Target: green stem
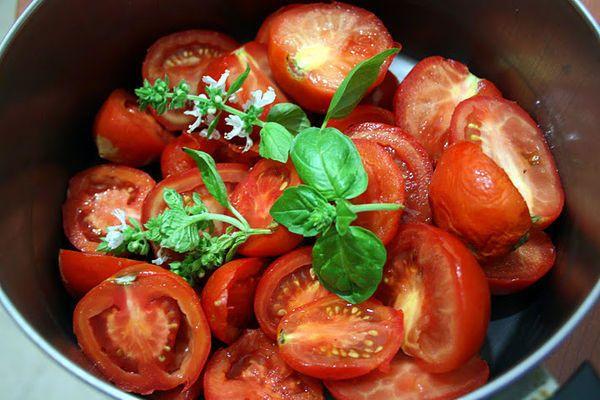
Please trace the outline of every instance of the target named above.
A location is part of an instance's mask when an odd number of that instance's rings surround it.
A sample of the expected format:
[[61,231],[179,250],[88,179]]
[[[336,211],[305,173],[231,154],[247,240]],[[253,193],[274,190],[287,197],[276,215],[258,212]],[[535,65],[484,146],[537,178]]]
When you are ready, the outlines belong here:
[[254,235],[271,234],[272,232],[271,230],[267,229],[251,229],[247,231],[246,230],[246,234],[250,235],[248,236]]
[[244,118],[246,115],[246,113],[237,109],[226,104],[223,103],[218,106],[222,109],[230,114],[231,114],[239,116],[240,118]]
[[251,229],[250,225],[240,212],[231,204],[229,204],[229,208],[232,213],[237,219],[240,222],[245,226],[244,230],[248,230]]
[[223,222],[233,226],[237,228],[242,231],[248,230],[247,226],[246,226],[241,222],[235,218],[228,216],[220,214],[210,213],[201,213],[203,214],[196,215],[190,218],[188,224],[192,224],[197,222],[209,220]]
[[404,209],[404,205],[400,204],[392,203],[371,203],[373,204],[368,204],[350,205],[350,209],[356,213],[374,211],[393,211],[401,209]]

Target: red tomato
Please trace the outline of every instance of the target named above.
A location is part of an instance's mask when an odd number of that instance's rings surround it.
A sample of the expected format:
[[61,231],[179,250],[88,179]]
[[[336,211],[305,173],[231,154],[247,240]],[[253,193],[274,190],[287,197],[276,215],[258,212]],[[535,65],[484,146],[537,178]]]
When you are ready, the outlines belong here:
[[[403,204],[405,195],[404,180],[402,171],[393,158],[384,148],[375,142],[365,139],[354,139],[353,141],[357,148],[368,176],[368,186],[366,191],[351,202],[355,204],[378,203],[392,203]],[[359,213],[354,224],[368,229],[377,235],[386,246],[396,234],[400,221],[402,210],[397,211],[375,211]]]
[[304,376],[294,371],[285,364],[278,353],[276,344],[268,338],[259,330],[249,330],[232,345],[225,349],[218,350],[208,362],[204,378],[204,395],[206,400],[230,400],[234,399],[255,400],[271,399],[292,400],[317,400],[324,399],[322,386],[318,381]]
[[404,355],[399,354],[393,360],[388,371],[377,370],[367,375],[348,380],[325,381],[326,386],[336,400],[413,400],[417,399],[430,400],[446,400],[455,399],[475,390],[485,384],[489,375],[489,369],[486,362],[476,356],[455,370],[446,373],[438,374],[430,373],[423,369],[416,360]]
[[555,248],[550,239],[543,231],[531,231],[528,240],[522,245],[502,258],[483,265],[484,270],[492,293],[497,295],[513,293],[522,290],[536,282],[550,270],[554,264],[556,257],[556,253]]
[[[269,212],[272,206],[286,188],[300,184],[300,179],[291,163],[284,164],[271,160],[263,159],[254,166],[250,172],[236,187],[230,196],[232,204],[247,220],[252,228],[269,228],[275,223]],[[270,235],[259,235],[250,237],[244,244],[239,247],[238,252],[244,255],[258,257],[277,256],[288,252],[297,246],[302,240],[301,236],[291,233],[283,225],[277,225]]]
[[430,199],[435,222],[438,226],[459,236],[477,255],[480,260],[488,260],[502,256],[511,251],[513,247],[531,228],[531,220],[525,201],[511,182],[507,174],[482,152],[478,145],[468,142],[461,142],[452,146],[442,155],[432,176],[430,187]]
[[202,305],[208,319],[211,330],[215,337],[226,343],[231,344],[242,334],[242,330],[247,327],[253,318],[253,311],[252,306],[256,287],[264,264],[263,260],[256,258],[242,258],[230,262],[220,267],[211,275],[202,291]]
[[[295,99],[298,104],[311,111],[325,112],[333,95],[349,71],[360,62],[394,46],[392,38],[382,22],[373,14],[361,8],[343,3],[316,3],[299,5],[287,8],[271,19],[268,49],[270,65],[276,80],[283,90]],[[381,71],[372,88],[378,86],[382,81],[391,61],[392,57],[382,66]]]
[[454,109],[461,101],[476,95],[484,95],[501,97],[500,91],[489,81],[481,79],[470,73],[467,67],[458,61],[447,59],[437,56],[422,59],[411,71],[400,84],[395,96],[394,111],[397,125],[403,130],[417,138],[431,156],[435,159],[439,158],[445,146],[446,135]]
[[328,122],[328,126],[336,128],[342,132],[346,133],[351,126],[365,122],[382,123],[392,125],[394,124],[394,115],[389,111],[379,107],[371,105],[359,105],[347,116],[340,119],[332,119]]
[[125,166],[110,164],[104,164],[84,170],[70,179],[66,202],[63,205],[63,227],[66,235],[70,241],[77,249],[87,252],[94,252],[100,242],[100,238],[106,234],[106,228],[110,226],[119,225],[119,220],[112,214],[115,209],[122,209],[128,216],[139,220],[143,202],[146,196],[155,185],[155,181],[145,172]]
[[99,156],[110,161],[135,167],[146,165],[160,156],[161,152],[172,138],[171,134],[165,130],[150,114],[139,109],[135,97],[122,89],[117,89],[112,92],[99,111],[96,117],[93,129],[93,134],[98,150]]
[[179,387],[166,391],[157,391],[153,393],[150,397],[150,399],[155,400],[198,400],[203,392],[203,375],[201,375],[195,383],[188,389],[183,389]]
[[124,269],[91,290],[76,306],[73,319],[74,331],[80,346],[85,354],[106,377],[124,390],[148,395],[156,390],[168,390],[184,384],[184,390],[190,388],[199,376],[210,351],[210,332],[198,298],[193,289],[180,277],[159,267],[144,265],[138,265]]
[[401,167],[405,181],[406,196],[405,207],[402,217],[403,222],[431,222],[431,211],[429,203],[429,186],[433,170],[433,164],[423,147],[411,136],[405,133],[400,129],[389,125],[378,123],[364,123],[353,127],[348,133],[353,139],[369,139],[376,142],[390,152],[397,164]]
[[[388,71],[385,76],[381,84],[377,87],[367,96],[362,100],[361,104],[369,104],[389,110],[393,108],[394,96],[399,85],[398,79],[392,72]],[[394,124],[394,122],[389,124]]]
[[161,170],[163,177],[177,174],[191,169],[196,168],[196,164],[190,156],[183,151],[184,147],[203,151],[213,156],[220,146],[220,142],[202,137],[196,134],[183,133],[176,139],[166,146],[161,156]]
[[423,367],[428,371],[439,373],[451,371],[457,368],[475,355],[483,343],[490,317],[490,294],[485,275],[469,250],[454,236],[436,227],[420,223],[402,225],[394,242],[390,245],[387,262],[384,271],[384,278],[376,295],[386,304],[404,312],[404,341],[402,348],[406,354],[419,358]]
[[264,45],[268,45],[270,37],[271,26],[275,17],[276,17],[283,12],[295,7],[300,4],[290,4],[282,7],[277,10],[268,16],[263,22],[256,35],[255,40],[256,42]]
[[[229,52],[238,46],[237,42],[228,36],[218,32],[203,30],[190,30],[175,33],[162,37],[155,42],[149,49],[143,64],[142,71],[143,77],[152,83],[158,78],[168,77],[171,87],[178,85],[183,79],[187,82],[194,94],[209,62],[213,59]],[[188,125],[193,121],[193,117],[186,115],[180,110],[172,110],[160,115],[153,112],[160,123],[168,129],[173,131],[187,129]]]
[[267,268],[258,284],[254,301],[254,312],[262,330],[267,335],[275,340],[277,333],[277,326],[282,316],[297,308],[322,297],[326,296],[329,292],[321,286],[317,278],[311,270],[312,264],[312,249],[308,247],[303,247],[278,258]]
[[229,141],[222,138],[220,141],[221,145],[218,149],[215,158],[218,162],[225,163],[238,163],[252,165],[256,163],[261,157],[260,157],[257,143],[254,144],[248,151],[244,152],[244,144],[235,141]]
[[449,144],[466,140],[480,145],[483,152],[508,174],[511,181],[522,195],[534,220],[534,225],[541,230],[550,225],[560,214],[564,204],[564,194],[552,154],[540,129],[528,114],[514,102],[498,98],[478,96],[460,103],[453,114],[449,132]]
[[403,329],[402,314],[389,307],[385,307],[375,300],[370,300],[354,305],[334,295],[330,295],[295,310],[283,317],[278,326],[278,343],[281,356],[287,364],[296,370],[307,375],[323,379],[347,379],[364,375],[380,366],[384,368],[399,350],[402,343]]

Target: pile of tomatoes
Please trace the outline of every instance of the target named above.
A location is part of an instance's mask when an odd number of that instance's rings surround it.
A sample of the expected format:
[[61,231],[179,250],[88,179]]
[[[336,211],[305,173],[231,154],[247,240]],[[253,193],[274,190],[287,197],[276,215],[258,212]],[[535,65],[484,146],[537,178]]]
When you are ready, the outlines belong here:
[[[98,113],[93,131],[100,157],[111,161],[76,174],[70,181],[63,212],[64,232],[77,251],[61,250],[59,258],[61,276],[68,291],[79,300],[74,313],[74,330],[83,352],[106,377],[122,389],[163,399],[196,399],[202,391],[206,399],[323,399],[323,383],[336,399],[442,399],[458,397],[486,383],[489,367],[478,355],[490,318],[490,294],[509,294],[535,283],[554,264],[555,250],[544,230],[559,216],[565,199],[554,162],[543,134],[528,114],[515,103],[505,99],[493,83],[475,76],[460,62],[432,56],[419,62],[401,83],[384,66],[371,92],[349,116],[330,123],[353,138],[369,177],[368,189],[356,202],[402,202],[405,210],[362,213],[356,222],[377,234],[389,251],[383,279],[374,297],[361,304],[350,304],[325,290],[311,270],[311,243],[275,224],[268,211],[284,189],[301,183],[292,165],[259,158],[255,147],[245,153],[236,141],[211,140],[186,131],[191,117],[176,109],[159,115],[152,110],[139,110],[135,97],[122,88],[112,92]],[[219,32],[196,30],[176,33],[159,39],[149,48],[142,70],[144,80],[168,77],[172,86],[184,79],[195,92],[205,74],[217,80],[226,69],[231,72],[230,82],[249,65],[250,74],[239,94],[241,106],[256,89],[275,88],[277,102],[294,102],[315,113],[322,113],[344,77],[355,64],[396,45],[380,19],[366,10],[341,3],[289,5],[266,18],[255,40],[243,45]],[[206,191],[198,169],[182,147],[200,149],[214,156],[233,203],[253,228],[272,228],[273,234],[252,237],[239,248],[237,258],[215,270],[194,288],[169,270],[143,261],[100,254],[95,251],[107,227],[120,224],[113,212],[117,208],[143,223],[164,210],[163,189],[172,188],[188,199],[197,192],[211,212],[228,212]],[[162,179],[159,183],[139,168],[160,159]]]

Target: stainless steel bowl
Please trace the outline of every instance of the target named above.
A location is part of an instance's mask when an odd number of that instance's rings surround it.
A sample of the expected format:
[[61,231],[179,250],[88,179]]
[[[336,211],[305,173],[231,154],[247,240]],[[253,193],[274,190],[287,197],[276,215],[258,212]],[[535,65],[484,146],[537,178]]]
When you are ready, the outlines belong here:
[[[57,250],[66,244],[62,236],[60,209],[68,176],[97,160],[90,132],[93,116],[111,89],[120,86],[132,87],[139,84],[141,64],[146,48],[159,36],[179,30],[199,27],[224,31],[243,41],[252,38],[264,16],[284,2],[271,1],[226,0],[105,0],[101,1],[49,0],[35,1],[15,25],[0,47],[0,126],[4,132],[0,149],[0,300],[28,336],[62,366],[105,393],[118,399],[134,399],[101,379],[77,348],[71,329],[71,304],[61,285],[57,267]],[[412,59],[438,54],[464,61],[475,73],[496,82],[507,98],[516,100],[538,120],[553,148],[567,195],[566,211],[552,231],[558,250],[557,265],[546,279],[522,294],[494,299],[493,316],[483,354],[491,364],[492,380],[468,398],[484,398],[510,384],[547,356],[569,333],[599,297],[600,251],[600,132],[600,30],[578,1],[553,1],[401,0],[357,2],[379,15],[404,47],[403,56]]]

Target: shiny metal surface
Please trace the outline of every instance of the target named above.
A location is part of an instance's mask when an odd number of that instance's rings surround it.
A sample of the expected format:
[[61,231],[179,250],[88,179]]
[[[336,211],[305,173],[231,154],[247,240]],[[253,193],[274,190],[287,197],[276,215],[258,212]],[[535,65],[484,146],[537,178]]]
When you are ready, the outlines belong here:
[[[140,81],[141,61],[149,44],[165,33],[192,28],[218,29],[227,32],[242,41],[252,38],[263,17],[282,2],[238,0],[107,0],[91,2],[76,0],[38,0],[24,13],[0,47],[0,123],[3,135],[0,150],[0,279],[0,300],[27,334],[55,360],[81,378],[116,399],[135,399],[97,378],[91,366],[76,347],[71,329],[71,306],[60,284],[57,266],[57,249],[66,245],[62,236],[60,212],[68,176],[97,160],[90,134],[92,119],[103,99],[117,86],[135,87]],[[533,0],[521,1],[357,1],[379,15],[404,47],[403,55],[412,60],[436,53],[466,62],[475,73],[496,82],[507,98],[516,100],[538,120],[553,148],[567,195],[567,208],[552,233],[559,249],[557,265],[548,278],[522,294],[494,300],[493,317],[483,354],[492,367],[492,380],[468,398],[484,398],[510,383],[544,358],[567,335],[600,295],[600,210],[597,205],[600,194],[600,75],[600,39],[598,27],[577,2]]]

